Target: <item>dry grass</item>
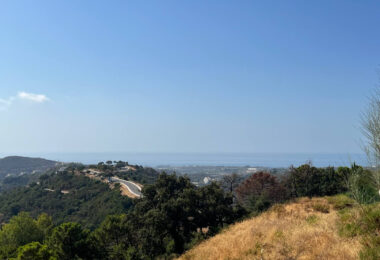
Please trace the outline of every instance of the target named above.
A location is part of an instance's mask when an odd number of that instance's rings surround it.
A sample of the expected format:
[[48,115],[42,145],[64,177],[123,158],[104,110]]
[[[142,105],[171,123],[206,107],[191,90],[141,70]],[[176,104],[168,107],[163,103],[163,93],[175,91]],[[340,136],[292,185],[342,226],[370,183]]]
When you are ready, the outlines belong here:
[[[277,205],[273,207],[267,212],[257,217],[235,224],[220,234],[200,244],[179,258],[183,260],[192,259],[261,259],[265,260],[272,259],[309,259],[358,259],[358,255],[361,248],[359,238],[346,238],[338,235],[338,229],[336,224],[338,219],[337,211],[323,198],[315,198],[311,199],[303,198],[296,202],[284,205]],[[322,213],[320,207],[314,205],[324,205]],[[324,207],[329,207],[327,212]]]

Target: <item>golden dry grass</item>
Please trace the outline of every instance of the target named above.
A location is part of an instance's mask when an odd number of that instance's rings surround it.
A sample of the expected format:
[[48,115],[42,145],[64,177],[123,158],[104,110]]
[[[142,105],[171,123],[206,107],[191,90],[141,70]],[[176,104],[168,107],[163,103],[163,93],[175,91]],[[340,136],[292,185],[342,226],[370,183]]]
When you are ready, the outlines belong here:
[[[345,238],[338,235],[337,222],[338,218],[337,211],[323,198],[302,198],[296,202],[283,205],[276,205],[266,212],[258,216],[234,225],[212,238],[203,242],[180,257],[181,260],[196,259],[202,260],[211,259],[216,259],[220,260],[225,259],[261,259],[265,260],[272,259],[280,260],[291,259],[332,259],[336,260],[343,259],[358,259],[358,255],[361,248],[359,238]],[[328,213],[321,212],[316,205],[328,205]]]

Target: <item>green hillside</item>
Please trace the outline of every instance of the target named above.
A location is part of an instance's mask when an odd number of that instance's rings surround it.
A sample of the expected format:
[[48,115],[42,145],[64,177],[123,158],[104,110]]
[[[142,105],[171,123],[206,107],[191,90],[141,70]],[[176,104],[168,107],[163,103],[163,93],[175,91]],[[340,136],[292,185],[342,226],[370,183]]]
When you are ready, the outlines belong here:
[[0,179],[4,178],[7,174],[16,175],[23,173],[31,173],[35,171],[44,172],[50,168],[57,165],[57,161],[48,160],[40,158],[33,158],[17,156],[11,156],[0,159]]
[[100,223],[107,215],[125,213],[132,204],[132,202],[129,198],[121,196],[119,189],[115,189],[111,190],[107,184],[82,176],[75,175],[67,172],[57,173],[59,174],[42,175],[37,183],[33,183],[28,187],[21,187],[6,191],[0,194],[0,222],[6,222],[13,216],[23,211],[30,212],[32,216],[37,216],[42,213],[46,213],[53,217],[55,223],[59,223],[73,221],[80,223],[85,227],[92,228]]

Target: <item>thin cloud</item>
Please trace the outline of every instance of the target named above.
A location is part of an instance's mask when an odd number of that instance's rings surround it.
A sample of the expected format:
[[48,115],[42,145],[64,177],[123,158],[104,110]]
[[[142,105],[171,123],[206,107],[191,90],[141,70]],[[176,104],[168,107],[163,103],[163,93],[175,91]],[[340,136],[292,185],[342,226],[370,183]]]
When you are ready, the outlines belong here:
[[5,110],[12,105],[13,101],[14,101],[14,97],[11,97],[7,99],[0,99],[0,111],[3,110]]
[[18,98],[20,99],[27,100],[38,103],[42,103],[48,101],[49,101],[49,99],[46,95],[40,94],[36,94],[24,92],[19,92],[18,94]]
[[41,94],[26,93],[28,92],[21,91],[20,93],[19,91],[16,97],[12,96],[7,99],[1,99],[0,97],[0,111],[2,111],[6,110],[11,106],[13,105],[16,100],[25,100],[36,103],[43,103],[51,100],[45,95]]

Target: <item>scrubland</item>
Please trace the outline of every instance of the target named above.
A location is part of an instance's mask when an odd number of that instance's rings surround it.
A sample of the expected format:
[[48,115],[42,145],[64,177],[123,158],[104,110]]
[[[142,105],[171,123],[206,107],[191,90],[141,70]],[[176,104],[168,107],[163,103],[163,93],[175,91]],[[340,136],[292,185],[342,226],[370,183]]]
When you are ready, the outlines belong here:
[[344,200],[337,198],[300,198],[290,203],[275,205],[265,212],[260,215],[235,224],[226,229],[219,234],[201,243],[181,256],[180,259],[264,259],[358,259],[361,248],[360,236],[344,236],[340,230],[341,216],[340,209],[351,205],[346,205]]

